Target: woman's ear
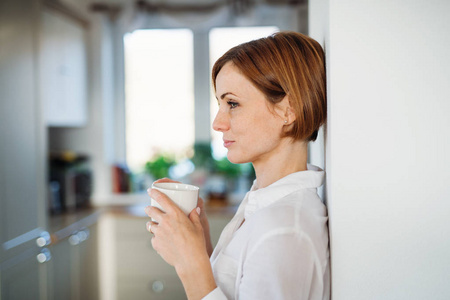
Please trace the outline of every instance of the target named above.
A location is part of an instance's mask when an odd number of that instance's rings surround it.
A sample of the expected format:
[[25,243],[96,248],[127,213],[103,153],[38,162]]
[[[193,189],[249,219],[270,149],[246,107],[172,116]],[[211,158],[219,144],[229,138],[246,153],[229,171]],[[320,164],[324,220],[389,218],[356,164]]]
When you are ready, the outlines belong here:
[[296,116],[290,102],[288,95],[287,95],[278,103],[277,104],[277,111],[280,117],[282,118],[285,125],[289,125],[293,123],[296,119]]

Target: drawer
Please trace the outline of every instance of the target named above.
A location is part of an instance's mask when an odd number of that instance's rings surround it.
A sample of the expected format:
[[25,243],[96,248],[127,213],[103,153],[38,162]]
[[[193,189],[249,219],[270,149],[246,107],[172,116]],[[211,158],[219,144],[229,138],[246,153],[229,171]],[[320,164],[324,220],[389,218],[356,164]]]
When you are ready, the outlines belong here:
[[117,242],[117,270],[119,278],[136,278],[156,273],[166,275],[177,276],[174,268],[165,262],[162,258],[152,247],[150,237],[147,237],[134,240],[132,241],[124,240]]
[[162,276],[154,276],[152,277],[148,276],[137,280],[130,281],[128,280],[123,280],[119,282],[117,298],[119,300],[138,300],[142,299],[163,300],[172,300],[187,299],[184,289],[181,282],[178,278],[174,278]]
[[146,237],[150,238],[151,234],[147,231],[146,227],[146,223],[151,220],[149,218],[114,218],[114,225],[116,237],[119,241],[124,239],[128,239],[133,240],[137,238]]

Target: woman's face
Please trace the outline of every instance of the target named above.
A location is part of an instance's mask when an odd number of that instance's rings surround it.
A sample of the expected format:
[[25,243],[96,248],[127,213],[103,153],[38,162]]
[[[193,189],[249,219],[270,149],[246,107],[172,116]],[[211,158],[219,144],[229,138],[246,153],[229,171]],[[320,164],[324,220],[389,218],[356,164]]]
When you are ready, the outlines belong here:
[[213,129],[223,133],[224,146],[228,149],[227,158],[234,163],[244,163],[248,162],[257,163],[266,161],[274,154],[278,152],[282,140],[281,136],[284,120],[280,111],[275,107],[269,111],[269,105],[263,93],[256,88],[231,62],[227,62],[223,67],[216,77],[216,95],[219,105],[219,110],[213,123]]

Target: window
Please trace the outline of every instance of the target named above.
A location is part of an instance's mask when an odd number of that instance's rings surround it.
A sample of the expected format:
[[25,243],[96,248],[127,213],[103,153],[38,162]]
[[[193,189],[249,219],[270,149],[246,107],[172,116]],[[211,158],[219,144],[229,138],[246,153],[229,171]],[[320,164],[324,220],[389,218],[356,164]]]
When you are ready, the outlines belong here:
[[[263,37],[265,37],[280,30],[274,26],[263,26],[261,27],[241,27],[213,28],[210,32],[209,36],[210,50],[210,71],[212,67],[217,59],[221,57],[226,51],[233,47],[242,43]],[[212,145],[213,155],[216,159],[220,159],[226,156],[227,150],[223,147],[222,134],[212,130]],[[211,95],[211,121],[212,123],[218,110],[217,100],[216,100],[213,89]]]
[[169,153],[183,156],[192,150],[194,142],[194,102],[193,79],[193,35],[190,29],[170,29],[164,30],[152,29],[150,30],[138,30],[124,36],[125,54],[126,135],[126,156],[129,167],[133,170],[139,170],[155,155],[162,153]]
[[[175,155],[179,158],[188,157],[192,152],[195,139],[194,98],[193,32],[188,29],[148,29],[137,30],[124,36],[125,54],[126,138],[126,157],[128,166],[134,171],[141,171],[146,162],[152,159],[159,154],[168,154]],[[279,29],[274,26],[265,26],[261,27],[229,27],[213,28],[209,33],[209,53],[210,71],[215,61],[230,48],[244,42],[270,35]],[[211,130],[213,155],[217,160],[226,156],[226,150],[223,146],[221,134]],[[211,123],[213,121],[218,108],[216,100],[212,90],[210,104]]]

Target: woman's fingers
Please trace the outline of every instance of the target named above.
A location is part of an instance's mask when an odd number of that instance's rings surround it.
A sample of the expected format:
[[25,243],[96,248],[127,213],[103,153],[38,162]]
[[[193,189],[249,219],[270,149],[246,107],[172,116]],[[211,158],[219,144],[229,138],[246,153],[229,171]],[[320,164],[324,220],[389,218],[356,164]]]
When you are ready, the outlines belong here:
[[193,209],[190,214],[189,217],[192,222],[197,229],[202,230],[203,228],[200,219],[200,215],[201,211],[200,207],[196,207],[198,208]]
[[153,183],[158,183],[171,182],[176,183],[180,183],[182,182],[171,180],[173,179],[167,178],[162,178],[157,180]]
[[164,194],[158,190],[154,189],[150,189],[149,195],[160,205],[165,212],[169,214],[173,213],[177,210],[180,210],[176,204],[168,197]]
[[160,222],[162,217],[164,214],[164,212],[159,209],[159,208],[151,206],[147,206],[145,209],[145,213],[151,218],[157,222],[159,223]]
[[152,222],[153,221],[149,221],[149,223],[148,221],[146,225],[147,231],[148,231],[153,234],[155,234],[155,231],[157,231],[158,223]]
[[204,203],[203,199],[200,197],[199,197],[197,202],[197,206],[201,208],[202,209],[203,209]]

